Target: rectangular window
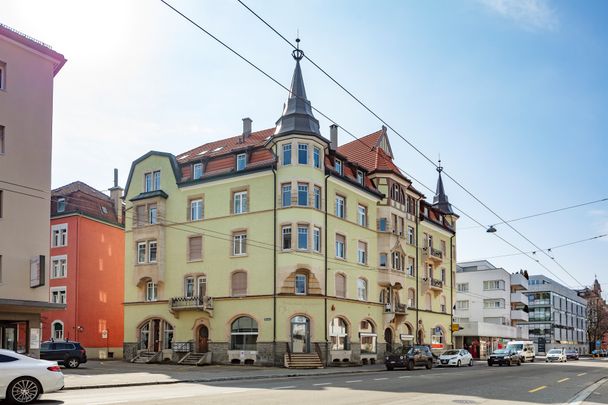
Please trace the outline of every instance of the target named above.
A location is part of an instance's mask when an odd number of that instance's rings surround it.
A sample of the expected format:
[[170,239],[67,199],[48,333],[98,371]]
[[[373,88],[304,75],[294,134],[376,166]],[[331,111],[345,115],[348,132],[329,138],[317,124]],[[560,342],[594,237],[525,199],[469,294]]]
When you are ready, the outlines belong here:
[[386,232],[388,228],[387,218],[380,218],[378,222],[378,230],[382,232]]
[[157,259],[157,242],[155,241],[149,241],[148,244],[148,262],[151,263],[156,263]]
[[60,247],[67,246],[67,240],[68,224],[60,224],[58,225],[53,225],[52,228],[51,243],[51,247]]
[[191,200],[190,203],[190,220],[193,221],[198,221],[203,219],[203,200],[201,199],[197,199],[195,200]]
[[147,192],[152,191],[152,173],[146,173],[145,176],[144,187],[144,191]]
[[194,237],[189,237],[188,242],[188,261],[197,261],[202,259],[202,236],[192,236]]
[[307,292],[307,276],[304,274],[296,274],[295,281],[295,294],[300,295],[305,295]]
[[308,206],[308,184],[304,183],[298,183],[298,205],[301,206]]
[[283,207],[287,207],[291,206],[291,184],[283,184],[282,187],[282,205]]
[[307,250],[308,248],[308,233],[309,229],[308,226],[298,226],[298,249],[301,250]]
[[306,144],[298,144],[298,163],[304,165],[308,164],[308,145]]
[[67,296],[66,287],[58,287],[56,288],[51,288],[51,301],[52,303],[61,304],[66,304],[67,302]]
[[5,154],[5,127],[1,125],[0,126],[0,155]]
[[466,283],[457,283],[457,291],[460,292],[468,292],[469,290],[469,284],[468,282]]
[[156,204],[149,204],[148,207],[148,223],[151,224],[157,224],[158,220],[157,216],[158,216]]
[[234,256],[239,256],[247,254],[246,247],[247,234],[243,232],[239,232],[241,233],[237,233],[233,234],[233,252],[232,252]]
[[56,278],[65,278],[67,275],[67,259],[66,255],[61,257],[53,257],[51,260],[51,278],[55,279]]
[[399,217],[399,222],[400,226],[399,229],[399,233],[397,233],[401,236],[404,236],[405,230],[405,224],[404,219],[403,217]]
[[504,290],[505,288],[504,280],[492,280],[488,281],[483,281],[483,286],[484,290]]
[[487,309],[504,308],[505,306],[504,300],[500,299],[484,299],[484,308]]
[[239,214],[248,212],[248,198],[247,191],[241,191],[239,192],[235,192],[233,195],[233,211],[235,214]]
[[387,254],[385,253],[380,253],[379,258],[379,266],[382,267],[387,267]]
[[414,276],[414,258],[408,257],[407,267],[406,272],[407,270],[407,275],[412,276]]
[[157,284],[152,282],[148,282],[146,286],[146,291],[145,300],[148,301],[156,301],[158,297],[157,292]]
[[321,209],[321,188],[317,186],[315,186],[314,189],[314,208],[317,209]]
[[413,245],[415,245],[415,237],[414,228],[410,226],[408,226],[408,244]]
[[340,218],[345,218],[345,198],[337,195],[335,198],[335,215]]
[[441,270],[441,281],[444,283],[446,283],[446,270],[447,269],[443,268]]
[[289,142],[289,144],[284,144],[283,147],[283,165],[290,165],[292,160],[292,146]]
[[0,90],[5,90],[6,88],[6,65],[4,62],[0,62]]
[[391,215],[392,229],[392,233],[394,234],[398,234],[398,217],[394,214]]
[[456,301],[456,309],[461,310],[468,310],[469,308],[469,301],[467,300],[458,300],[460,301]]
[[364,184],[364,175],[363,171],[359,170],[357,170],[357,182],[362,185]]
[[185,280],[184,289],[185,297],[190,298],[194,296],[194,278],[192,277],[187,277]]
[[153,174],[153,190],[160,190],[161,188],[161,172],[159,171],[154,171]]
[[367,243],[360,241],[358,243],[358,263],[361,264],[367,264]]
[[292,229],[291,225],[287,225],[289,226],[283,226],[282,229],[282,249],[287,250],[292,248]]
[[246,154],[238,154],[237,157],[237,165],[236,169],[237,171],[241,171],[245,169],[246,167],[247,161]]
[[336,257],[344,259],[345,257],[345,239],[344,235],[336,234]]
[[321,250],[321,229],[317,227],[313,227],[313,251],[318,252],[322,251]]
[[138,264],[142,264],[146,262],[146,256],[147,246],[146,242],[138,242],[137,247],[137,256]]
[[318,147],[314,147],[313,150],[313,164],[315,168],[321,168],[321,152],[319,148]]
[[335,159],[335,170],[339,175],[343,175],[343,165],[341,160],[337,159]]
[[145,205],[139,205],[135,207],[135,212],[136,214],[134,220],[136,221],[136,225],[137,227],[144,226],[146,223],[146,212],[145,214],[146,209]]
[[57,207],[56,209],[58,213],[65,212],[66,206],[66,199],[62,197],[57,199]]
[[203,173],[203,167],[202,163],[197,163],[193,165],[193,179],[199,179],[202,177]]
[[360,205],[358,207],[358,225],[366,227],[367,225],[367,207]]

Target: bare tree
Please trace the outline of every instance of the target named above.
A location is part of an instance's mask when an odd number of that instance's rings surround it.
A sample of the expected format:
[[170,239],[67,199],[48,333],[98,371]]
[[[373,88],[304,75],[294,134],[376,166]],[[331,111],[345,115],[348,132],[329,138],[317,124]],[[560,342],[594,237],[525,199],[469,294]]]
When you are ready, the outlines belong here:
[[601,299],[597,299],[595,300],[589,300],[587,308],[587,334],[590,350],[591,351],[595,349],[596,340],[602,340],[604,334],[608,333],[608,309],[606,303]]

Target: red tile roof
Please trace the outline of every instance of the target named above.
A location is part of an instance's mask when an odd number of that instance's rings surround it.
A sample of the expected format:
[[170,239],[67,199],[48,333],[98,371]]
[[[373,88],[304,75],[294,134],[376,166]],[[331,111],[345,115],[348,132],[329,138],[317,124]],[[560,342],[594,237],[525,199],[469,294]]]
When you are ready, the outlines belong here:
[[[113,200],[105,194],[80,181],[76,181],[67,185],[54,189],[51,194],[51,216],[55,216],[73,213],[77,212],[86,215],[113,223],[118,224],[118,221]],[[65,198],[66,206],[64,212],[57,212],[57,202],[59,198]]]
[[383,136],[386,136],[386,129],[383,129],[343,145],[338,148],[338,152],[342,154],[352,161],[360,165],[370,172],[377,171],[391,171],[403,177],[403,175],[397,166],[393,162],[392,158],[379,146],[379,144]]

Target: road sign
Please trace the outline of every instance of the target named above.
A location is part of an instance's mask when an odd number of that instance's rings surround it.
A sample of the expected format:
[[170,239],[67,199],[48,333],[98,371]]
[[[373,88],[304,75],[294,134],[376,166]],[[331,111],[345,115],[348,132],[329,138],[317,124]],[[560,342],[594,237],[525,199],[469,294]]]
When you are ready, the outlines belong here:
[[456,332],[460,330],[463,330],[463,326],[462,328],[459,324],[455,323],[453,323],[451,328],[452,332]]
[[101,333],[102,340],[103,339],[107,339],[108,337],[108,332],[107,330],[103,330]]

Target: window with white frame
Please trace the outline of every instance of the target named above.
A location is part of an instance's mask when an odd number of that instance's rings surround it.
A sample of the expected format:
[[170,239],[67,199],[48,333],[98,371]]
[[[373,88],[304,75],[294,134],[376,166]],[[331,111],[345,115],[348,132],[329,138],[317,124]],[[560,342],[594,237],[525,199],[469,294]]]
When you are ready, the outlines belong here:
[[335,159],[335,170],[339,175],[343,175],[343,164],[341,160],[337,159]]
[[297,248],[300,250],[308,250],[308,233],[309,229],[308,226],[304,225],[298,225],[298,242]]
[[58,213],[65,212],[66,206],[66,199],[62,197],[61,197],[57,199],[57,209],[56,209]]
[[456,309],[459,310],[468,310],[469,308],[469,301],[467,300],[457,300],[456,303]]
[[337,195],[336,194],[335,201],[335,215],[340,218],[345,218],[345,206],[346,202],[344,197]]
[[367,243],[366,243],[362,241],[358,241],[358,249],[357,253],[358,261],[359,264],[367,264]]
[[299,206],[308,206],[308,189],[309,187],[307,183],[298,183],[298,191],[297,202]]
[[468,292],[469,290],[469,284],[468,282],[466,283],[457,283],[457,291],[460,292]]
[[198,221],[203,219],[203,200],[201,199],[190,200],[190,220],[193,221]]
[[148,207],[148,224],[157,224],[158,222],[158,216],[157,205],[155,204],[149,204]]
[[236,214],[240,214],[248,212],[248,195],[247,191],[233,192],[233,212]]
[[308,145],[306,144],[298,144],[298,164],[302,164],[304,165],[308,164]]
[[313,162],[314,168],[321,168],[321,153],[320,148],[316,147],[315,147],[313,149]]
[[55,340],[63,340],[64,338],[64,326],[63,322],[57,320],[52,323],[51,330],[52,338]]
[[488,309],[505,308],[505,300],[503,299],[484,299],[484,309]]
[[236,165],[236,169],[237,171],[241,171],[245,169],[247,164],[247,158],[246,154],[238,154],[237,156]]
[[195,163],[193,166],[193,179],[198,179],[202,178],[203,174],[203,164],[201,163]]
[[382,267],[387,267],[387,254],[385,253],[380,253],[379,256],[379,266]]
[[151,263],[156,263],[157,259],[157,242],[154,240],[148,242],[148,262]]
[[504,280],[489,280],[483,282],[483,288],[485,291],[492,290],[504,290],[505,288],[505,284]]
[[366,227],[367,225],[367,207],[360,205],[358,205],[358,225]]
[[184,295],[186,298],[190,298],[194,297],[194,277],[190,276],[185,278],[184,285]]
[[313,201],[315,210],[316,209],[321,209],[321,188],[317,186],[315,186],[314,189],[314,196]]
[[361,185],[365,184],[364,183],[364,175],[363,171],[359,170],[357,170],[357,182]]
[[55,279],[58,278],[65,278],[67,275],[67,256],[55,256],[51,258],[51,278]]
[[62,247],[67,246],[68,240],[68,224],[58,224],[52,226],[51,233],[52,233],[51,238],[51,247]]
[[283,149],[282,158],[282,164],[285,165],[289,165],[291,164],[292,156],[292,147],[291,143],[286,143],[288,144],[283,144],[282,151]]
[[335,255],[336,253],[336,257],[344,259],[345,257],[345,236],[338,234],[336,234],[336,240],[335,245],[336,249]]
[[146,283],[145,300],[150,302],[153,301],[157,301],[158,297],[158,286],[155,282],[150,281]]
[[144,191],[147,192],[158,190],[160,190],[161,172],[159,171],[155,171],[151,172],[145,173],[144,178]]
[[415,269],[414,268],[415,262],[414,258],[408,256],[407,261],[406,274],[410,276],[414,276]]
[[286,225],[282,227],[282,249],[284,250],[288,250],[292,248],[292,226],[290,225]]
[[282,205],[283,207],[287,207],[291,206],[291,184],[287,183],[282,185]]
[[146,263],[147,242],[138,242],[137,245],[137,260],[138,264],[141,264]]
[[358,299],[363,301],[367,301],[367,282],[364,278],[361,278],[357,279],[357,297]]
[[62,286],[63,287],[52,287],[50,290],[50,299],[51,303],[62,304],[66,304],[67,302],[67,294],[66,287]]
[[320,252],[321,250],[321,229],[317,227],[313,227],[313,251],[316,252]]
[[305,274],[296,274],[295,279],[295,294],[300,295],[306,295],[307,293],[307,275]]
[[410,226],[408,226],[408,236],[407,234],[408,240],[407,238],[408,244],[413,245],[415,244],[415,235],[414,228]]
[[238,232],[233,234],[233,247],[232,254],[235,256],[247,255],[245,254],[247,253],[246,248],[247,234],[244,232]]

